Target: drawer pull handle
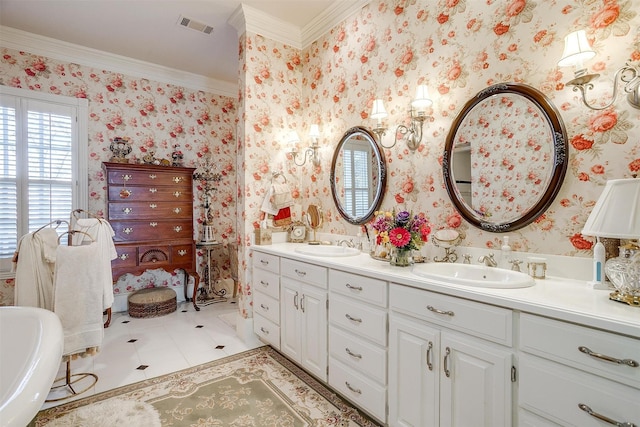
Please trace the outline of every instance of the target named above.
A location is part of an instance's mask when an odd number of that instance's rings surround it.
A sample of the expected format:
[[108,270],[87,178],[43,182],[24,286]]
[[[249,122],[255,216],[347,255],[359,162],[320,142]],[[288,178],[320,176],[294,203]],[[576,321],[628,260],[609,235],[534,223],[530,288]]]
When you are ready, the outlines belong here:
[[178,233],[182,230],[182,226],[175,226],[174,229],[175,232]]
[[298,297],[299,295],[297,291],[296,292],[294,296],[294,306],[296,309],[297,310],[299,308],[298,303]]
[[177,176],[175,177],[173,177],[173,181],[177,184],[181,182],[184,178],[185,177]]
[[263,333],[268,335],[269,333],[270,332],[263,327],[260,328],[260,329]]
[[348,383],[350,382],[345,381],[345,385],[346,385],[348,389],[355,393],[360,394],[362,394],[362,391],[359,389],[354,388]]
[[132,212],[133,209],[129,207],[127,207],[122,209],[123,213],[127,215]]
[[157,208],[157,204],[156,203],[153,203],[149,204],[149,206],[152,210],[153,209]]
[[264,286],[265,288],[269,286],[269,282],[266,282],[262,280],[261,279],[260,284]]
[[362,355],[361,354],[353,353],[349,348],[345,348],[346,353],[350,356],[358,359],[362,359]]
[[124,174],[123,176],[122,174],[122,177],[125,182],[129,181],[132,177],[132,176],[128,174]]
[[581,346],[577,348],[579,351],[588,355],[592,357],[621,365],[626,365],[632,367],[637,367],[639,366],[638,362],[632,359],[618,359],[613,357],[598,353],[593,352],[588,348],[584,346]]
[[129,255],[126,253],[124,253],[117,257],[123,261],[126,261],[124,260],[128,259]]
[[295,269],[296,274],[297,274],[302,277],[306,276],[306,272],[304,271],[300,271],[302,270]]
[[429,341],[426,354],[426,363],[429,370],[429,371],[433,371],[432,357],[433,343],[430,341]]
[[618,422],[612,419],[600,414],[595,412],[588,406],[582,403],[579,403],[578,406],[580,409],[584,411],[591,416],[596,418],[606,423],[614,425],[618,427],[636,427],[635,424],[628,422]]
[[428,310],[437,314],[439,314],[451,316],[453,317],[454,316],[454,312],[452,311],[446,311],[437,309],[430,305],[426,307]]
[[149,225],[153,228],[157,227],[158,225],[158,223],[156,222],[150,222]]
[[154,179],[156,179],[157,175],[155,174],[151,174],[150,173],[149,178],[153,180]]
[[347,313],[345,316],[348,320],[359,323],[362,323],[362,319],[360,318],[355,318],[351,316]]
[[448,364],[450,353],[451,352],[449,347],[446,347],[446,351],[444,359],[443,367],[446,377],[450,377],[450,371],[448,365]]
[[261,304],[260,306],[263,310],[268,311],[269,311],[269,307],[264,305],[265,304]]
[[264,260],[260,260],[260,263],[263,265],[267,266],[269,263],[268,261]]
[[123,229],[123,232],[126,234],[131,234],[133,232],[133,228],[131,227],[127,227]]
[[182,193],[180,191],[176,191],[172,194],[177,198],[179,198],[180,197]]
[[179,214],[180,213],[182,209],[180,208],[174,208],[173,211],[175,214]]
[[354,286],[348,283],[345,286],[349,289],[358,291],[362,291],[364,289],[360,286]]
[[149,188],[149,192],[153,193],[152,194],[157,192],[158,191],[157,188]]
[[178,250],[178,254],[181,256],[185,256],[188,252],[187,250]]
[[305,312],[304,303],[305,295],[303,294],[300,300],[300,308],[303,313]]

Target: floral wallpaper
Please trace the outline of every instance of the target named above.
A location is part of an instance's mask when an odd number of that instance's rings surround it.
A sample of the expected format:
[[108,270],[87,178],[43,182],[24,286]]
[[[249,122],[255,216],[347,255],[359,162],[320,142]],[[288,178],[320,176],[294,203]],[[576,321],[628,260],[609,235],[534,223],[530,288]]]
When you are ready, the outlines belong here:
[[[206,156],[212,156],[222,178],[211,198],[215,236],[220,241],[236,241],[235,217],[236,209],[236,158],[235,133],[237,118],[236,101],[228,97],[145,79],[135,78],[106,70],[100,70],[72,63],[66,63],[24,52],[3,48],[0,60],[0,84],[29,90],[89,99],[88,141],[89,211],[105,217],[106,184],[102,162],[109,161],[111,140],[116,137],[129,137],[133,149],[128,159],[135,163],[145,156],[171,160],[173,151],[182,151],[184,167],[198,167]],[[128,293],[144,287],[163,286],[183,287],[183,275],[178,272],[169,273],[156,269],[137,277],[125,275],[113,286],[116,294]],[[196,182],[194,203],[197,239],[200,235],[205,213],[202,208],[203,189],[200,182]],[[230,278],[229,259],[226,248],[220,248],[213,256],[219,268],[221,280]],[[4,305],[13,304],[13,279],[0,283],[0,303]],[[200,254],[198,262],[202,267],[205,261]]]
[[[125,78],[118,84],[117,74],[81,68],[82,78],[71,78],[72,66],[44,59],[48,76],[38,69],[38,58],[23,53],[2,51],[3,84],[41,84],[33,90],[57,89],[70,94],[76,87],[97,86],[89,95],[91,112],[98,116],[91,129],[92,156],[105,160],[104,142],[114,135],[126,135],[134,119],[140,136],[139,156],[150,132],[163,134],[151,138],[160,155],[168,154],[174,140],[180,141],[187,163],[207,148],[221,153],[230,180],[237,173],[237,193],[227,197],[237,199],[238,209],[229,208],[222,221],[238,222],[236,238],[240,246],[240,280],[244,294],[239,307],[246,318],[251,316],[251,283],[249,251],[252,233],[264,216],[260,207],[273,172],[284,173],[294,195],[293,219],[298,219],[310,203],[321,205],[326,218],[321,232],[355,235],[359,229],[343,220],[333,206],[328,175],[333,151],[343,133],[354,125],[374,126],[369,114],[374,99],[383,98],[389,116],[384,120],[389,129],[383,143],[389,145],[397,124],[408,124],[407,108],[417,85],[426,84],[434,101],[424,126],[425,134],[420,147],[413,153],[402,143],[385,150],[388,167],[387,190],[382,208],[401,207],[426,214],[435,229],[456,228],[466,232],[462,245],[487,248],[497,247],[503,235],[474,229],[461,218],[450,201],[444,186],[441,168],[444,141],[454,119],[467,100],[483,88],[501,82],[521,82],[542,91],[560,111],[569,139],[569,168],[560,193],[542,217],[531,224],[510,234],[513,250],[582,257],[590,257],[594,238],[582,236],[580,232],[607,179],[626,178],[640,172],[640,111],[631,108],[621,96],[611,107],[600,111],[589,110],[565,83],[573,78],[573,70],[556,66],[563,50],[564,35],[583,28],[598,55],[586,64],[590,72],[600,73],[589,100],[603,106],[611,99],[614,71],[627,61],[640,61],[640,0],[473,1],[467,0],[374,0],[359,12],[340,23],[302,51],[250,32],[239,38],[238,101],[207,94],[210,117],[221,117],[206,125],[198,124],[200,94],[186,94],[185,102],[194,108],[179,108],[181,114],[173,114],[172,86]],[[296,166],[291,161],[285,135],[295,129],[302,138],[301,150],[312,142],[306,136],[311,123],[320,125],[321,165]],[[102,194],[97,174],[100,160],[92,159],[92,190]],[[141,116],[145,101],[153,101],[152,121]],[[232,146],[235,121],[238,120],[236,147]],[[92,208],[101,210],[101,203],[92,199]],[[154,128],[161,121],[163,130]],[[234,188],[235,181],[223,188]]]

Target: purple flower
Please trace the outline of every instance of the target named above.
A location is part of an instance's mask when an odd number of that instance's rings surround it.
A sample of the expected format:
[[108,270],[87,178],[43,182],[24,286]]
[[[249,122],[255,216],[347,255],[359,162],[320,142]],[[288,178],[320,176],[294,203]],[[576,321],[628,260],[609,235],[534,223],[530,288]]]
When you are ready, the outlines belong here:
[[410,217],[410,213],[406,211],[402,211],[397,213],[396,218],[396,222],[398,226],[405,226],[408,222]]

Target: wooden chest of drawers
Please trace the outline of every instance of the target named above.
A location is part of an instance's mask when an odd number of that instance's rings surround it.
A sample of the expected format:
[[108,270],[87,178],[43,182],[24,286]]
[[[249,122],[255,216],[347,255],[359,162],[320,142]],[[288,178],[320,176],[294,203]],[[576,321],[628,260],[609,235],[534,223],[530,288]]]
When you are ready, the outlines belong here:
[[185,298],[188,275],[194,276],[195,281],[193,299],[195,309],[199,310],[196,301],[199,277],[196,271],[196,255],[193,224],[193,189],[192,180],[193,168],[113,163],[103,163],[107,180],[107,210],[106,215],[115,233],[114,240],[119,257],[112,261],[112,268],[114,281],[126,273],[137,275],[148,269],[160,268],[170,272],[176,269],[182,269],[185,273]]

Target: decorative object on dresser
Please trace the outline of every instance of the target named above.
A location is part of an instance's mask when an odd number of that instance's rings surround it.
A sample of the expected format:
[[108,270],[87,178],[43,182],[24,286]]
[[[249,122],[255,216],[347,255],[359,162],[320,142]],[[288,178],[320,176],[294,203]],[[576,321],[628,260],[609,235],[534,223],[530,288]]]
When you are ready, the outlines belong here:
[[179,268],[185,272],[184,283],[185,297],[188,301],[187,290],[188,276],[194,277],[193,306],[199,312],[196,299],[199,279],[196,269],[196,252],[193,237],[193,195],[192,180],[193,168],[168,167],[152,165],[124,164],[103,162],[107,177],[107,217],[115,233],[114,240],[118,256],[112,263],[113,277],[114,283],[122,274],[129,273],[138,275],[149,269],[163,269],[169,273]]
[[110,149],[112,156],[109,162],[120,163],[127,163],[130,161],[126,157],[132,150],[129,137],[115,137],[111,140]]

